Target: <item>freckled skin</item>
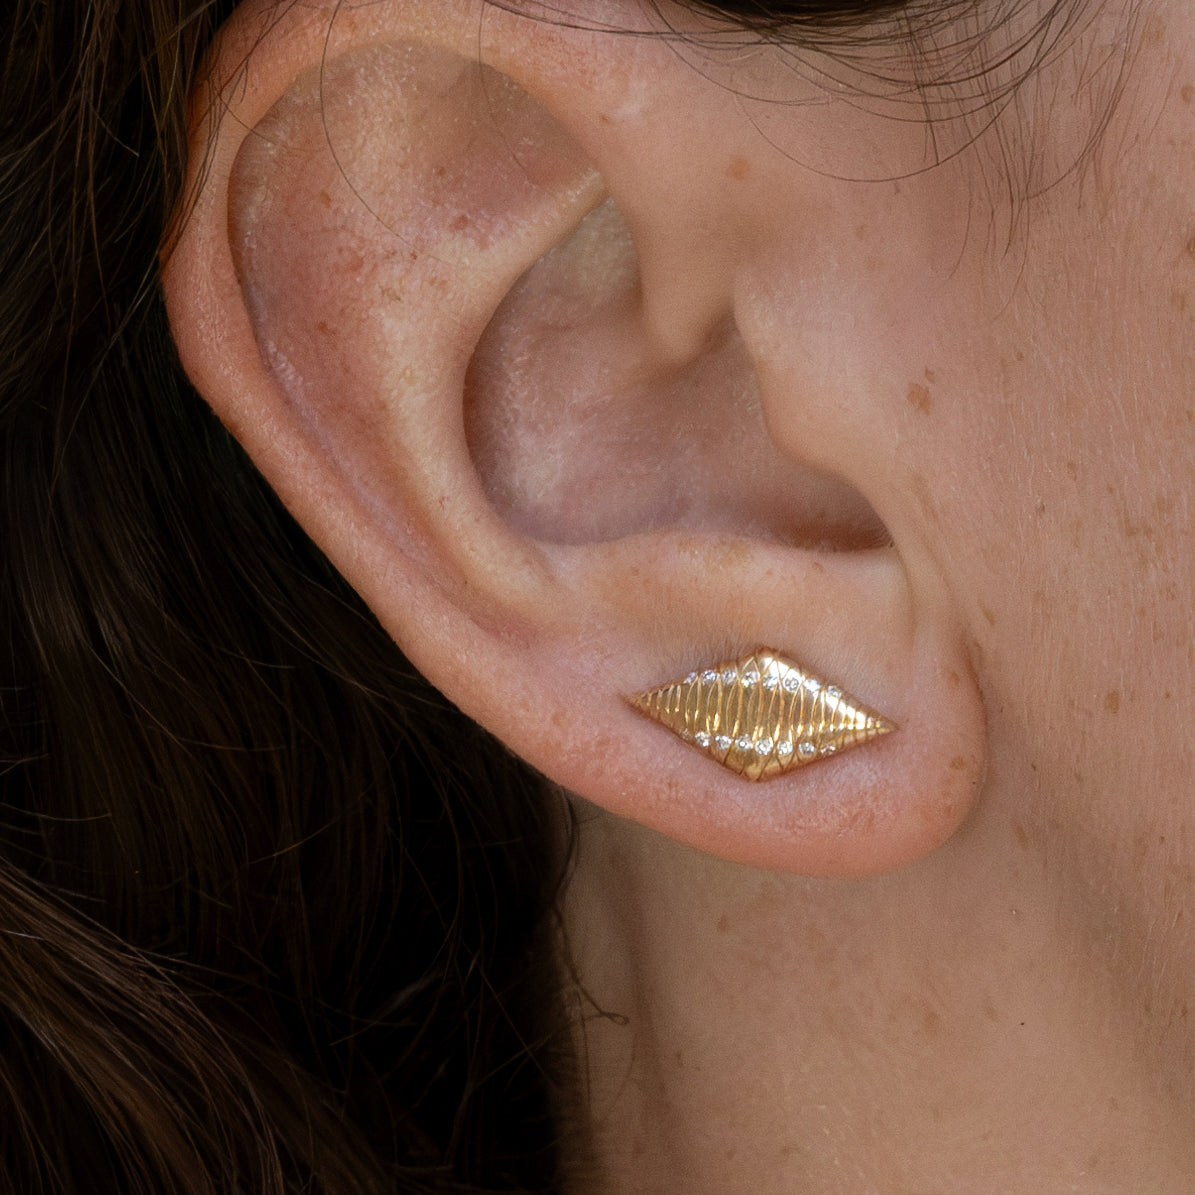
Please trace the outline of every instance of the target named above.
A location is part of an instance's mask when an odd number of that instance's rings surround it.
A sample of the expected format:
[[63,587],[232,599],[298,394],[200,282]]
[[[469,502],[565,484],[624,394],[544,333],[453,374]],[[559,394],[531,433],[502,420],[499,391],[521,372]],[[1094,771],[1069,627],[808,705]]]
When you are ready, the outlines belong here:
[[[591,1021],[584,1030],[601,1117],[606,1192],[966,1191],[970,1195],[1189,1193],[1195,1168],[1195,1029],[1186,1012],[1195,1000],[1195,800],[1193,631],[1195,627],[1195,440],[1190,399],[1195,385],[1188,293],[1195,284],[1195,131],[1189,119],[1195,73],[1195,9],[1163,0],[1135,8],[1115,2],[1087,45],[1114,45],[1117,19],[1141,17],[1127,84],[1086,169],[1065,173],[1083,114],[1056,103],[1050,118],[1015,134],[1065,176],[1014,212],[976,182],[998,157],[989,144],[936,172],[904,179],[873,203],[846,184],[824,184],[815,235],[792,231],[790,254],[778,249],[757,277],[790,299],[776,319],[798,342],[787,381],[793,442],[817,440],[817,400],[841,411],[862,392],[887,430],[893,499],[852,473],[900,546],[908,535],[926,543],[964,617],[986,715],[987,764],[979,803],[959,833],[933,855],[895,874],[845,882],[744,873],[612,820],[590,826],[569,909],[576,942],[622,940],[617,963],[581,945],[582,977],[601,1006],[641,1010],[626,1027]],[[1033,83],[1045,96],[1075,96],[1076,54]],[[684,1083],[669,1061],[677,1049],[719,1083]],[[767,131],[800,158],[800,133],[777,113]],[[1024,235],[1002,248],[984,242],[984,231],[1023,222]],[[838,174],[867,172],[843,150]],[[782,1157],[778,1145],[792,1139],[804,1148]],[[832,288],[851,280],[840,305]]]
[[932,411],[932,399],[928,388],[918,383],[909,383],[908,400],[910,406],[920,414],[927,415]]
[[[1187,296],[1195,285],[1194,7],[1186,0],[1109,0],[1027,79],[983,135],[940,94],[931,138],[905,90],[825,89],[773,48],[688,58],[674,45],[503,12],[466,13],[469,55],[387,42],[297,81],[239,153],[230,225],[255,355],[305,418],[304,441],[328,439],[362,512],[399,510],[381,540],[400,558],[371,574],[333,533],[318,541],[444,693],[577,798],[578,841],[560,923],[574,979],[581,1155],[571,1195],[841,1195],[933,1191],[988,1195],[1190,1195],[1195,1166],[1195,739],[1195,358]],[[900,731],[766,785],[746,785],[626,708],[625,694],[768,642],[824,658],[827,673],[893,715]],[[360,20],[437,22],[439,6],[337,6]],[[455,632],[499,655],[492,687],[459,665]],[[406,612],[421,567],[464,609]],[[513,557],[551,598],[523,605]],[[256,422],[235,404],[225,422],[251,442]],[[612,0],[612,26],[646,18]],[[536,649],[532,679],[504,688]],[[550,236],[509,247],[557,216]]]

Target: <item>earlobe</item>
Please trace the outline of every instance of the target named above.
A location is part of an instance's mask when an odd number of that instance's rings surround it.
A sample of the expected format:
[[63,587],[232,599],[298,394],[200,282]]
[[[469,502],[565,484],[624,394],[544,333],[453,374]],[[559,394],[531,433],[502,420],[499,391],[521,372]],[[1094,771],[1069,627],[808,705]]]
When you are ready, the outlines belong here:
[[[365,11],[289,7],[266,33],[242,12],[214,63],[228,109],[196,124],[194,178],[203,185],[163,272],[168,305],[185,368],[309,533],[356,588],[414,663],[455,702],[561,786],[697,848],[755,865],[821,874],[865,874],[909,863],[946,840],[967,814],[982,767],[982,713],[958,630],[934,570],[889,537],[857,451],[835,447],[843,424],[821,418],[815,443],[797,445],[774,433],[759,382],[770,364],[740,328],[736,287],[764,248],[761,195],[741,200],[737,180],[710,176],[677,151],[692,209],[661,208],[659,117],[681,94],[709,107],[711,137],[750,137],[725,114],[725,97],[661,47],[647,66],[639,39],[560,30],[504,13],[451,4],[369,5]],[[900,726],[899,733],[859,734],[859,747],[758,787],[631,710],[625,699],[767,643]],[[632,65],[663,106],[620,100]],[[728,221],[710,237],[712,212]]]

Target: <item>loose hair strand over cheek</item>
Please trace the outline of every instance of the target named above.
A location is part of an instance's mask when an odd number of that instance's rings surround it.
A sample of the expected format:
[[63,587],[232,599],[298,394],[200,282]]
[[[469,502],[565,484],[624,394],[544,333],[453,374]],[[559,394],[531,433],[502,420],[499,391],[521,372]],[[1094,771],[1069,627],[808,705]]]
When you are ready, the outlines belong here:
[[[820,173],[843,180],[886,181],[932,170],[974,148],[978,150],[976,188],[1008,211],[1010,239],[1023,224],[1028,202],[1089,161],[1119,96],[1130,38],[1127,31],[1093,68],[1085,34],[1106,8],[1102,0],[680,0],[670,5],[648,0],[658,19],[660,35],[711,54],[694,59],[696,68],[718,70],[718,53],[726,51],[728,64],[743,51],[762,44],[782,53],[791,70],[791,90],[781,80],[768,95],[741,94],[752,110],[764,116],[809,99],[810,88],[881,118],[925,128],[925,157],[896,171],[860,170],[849,139],[832,162],[804,163]],[[1072,50],[1084,64],[1062,73],[1063,85],[1089,92],[1090,132],[1062,161],[1043,162],[1039,152],[1054,99],[1035,86]],[[704,18],[696,25],[676,15],[678,10]],[[727,86],[735,92],[732,73]]]

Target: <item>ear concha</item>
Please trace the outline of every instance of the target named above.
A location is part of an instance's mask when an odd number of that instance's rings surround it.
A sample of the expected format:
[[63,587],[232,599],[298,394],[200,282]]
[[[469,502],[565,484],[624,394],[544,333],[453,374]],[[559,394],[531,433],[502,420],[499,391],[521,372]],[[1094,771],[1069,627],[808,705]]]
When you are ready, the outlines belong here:
[[739,659],[692,672],[682,679],[631,697],[633,708],[664,726],[726,768],[750,780],[770,779],[896,730],[894,723],[772,649],[762,648]]

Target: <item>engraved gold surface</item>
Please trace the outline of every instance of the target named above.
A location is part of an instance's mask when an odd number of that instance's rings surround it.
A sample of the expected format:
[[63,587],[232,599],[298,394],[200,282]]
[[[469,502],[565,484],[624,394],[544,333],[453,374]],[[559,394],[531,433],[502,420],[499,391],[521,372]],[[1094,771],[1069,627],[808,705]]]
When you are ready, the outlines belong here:
[[666,727],[724,767],[752,781],[773,778],[896,730],[894,723],[772,649],[761,648],[746,656],[690,673],[686,678],[631,697],[633,708]]

